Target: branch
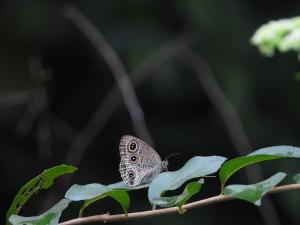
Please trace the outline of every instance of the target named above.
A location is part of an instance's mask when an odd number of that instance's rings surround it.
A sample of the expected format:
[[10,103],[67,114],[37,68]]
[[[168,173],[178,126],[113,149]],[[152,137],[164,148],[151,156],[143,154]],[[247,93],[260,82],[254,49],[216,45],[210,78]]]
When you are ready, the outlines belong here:
[[86,37],[94,46],[98,52],[104,59],[109,66],[112,72],[120,90],[124,101],[129,113],[135,130],[139,137],[151,144],[153,143],[151,136],[146,124],[144,117],[144,113],[142,108],[138,100],[133,86],[131,82],[124,66],[119,57],[115,51],[112,47],[106,40],[99,30],[75,7],[71,5],[65,7],[64,14]]
[[[96,222],[103,222],[103,223],[119,221],[152,217],[175,213],[179,213],[178,207],[173,207],[169,208],[166,208],[154,210],[136,212],[128,213],[127,218],[125,214],[118,214],[114,215],[104,214],[73,219],[65,222],[60,223],[59,225],[71,225],[86,224]],[[223,195],[215,196],[186,204],[182,207],[184,211],[189,210],[196,208],[227,201],[236,200],[232,197]],[[300,189],[300,184],[291,184],[287,185],[284,185],[276,187],[269,191],[268,194],[271,194]]]
[[213,73],[208,64],[196,53],[192,51],[188,51],[179,59],[185,64],[193,70],[194,70],[202,86],[208,97],[211,101],[222,117],[224,121],[234,146],[239,155],[244,155],[249,153],[252,148],[246,134],[245,130],[244,130],[237,111],[234,106],[226,96],[222,89],[215,78]]
[[[36,137],[38,144],[38,150],[40,158],[44,160],[50,160],[52,153],[53,141],[51,121],[49,119],[49,105],[47,93],[47,82],[51,79],[52,75],[50,71],[43,67],[42,60],[38,55],[34,55],[29,58],[29,68],[31,77],[35,84],[32,93],[32,111],[33,109],[32,116],[28,115],[27,129],[28,131],[36,120]],[[23,130],[26,130],[26,115],[24,119]],[[22,126],[18,127],[22,129]]]
[[[72,137],[72,142],[66,154],[64,162],[75,166],[79,165],[84,155],[86,150],[101,131],[113,115],[114,112],[120,104],[122,100],[118,86],[114,84],[110,91],[106,95],[94,113],[81,131],[76,135],[72,132],[66,132],[72,134],[67,137]],[[195,34],[189,33],[184,33],[170,41],[168,41],[160,46],[154,51],[135,69],[130,73],[133,85],[137,85],[149,75],[154,74],[150,72],[159,67],[159,66],[170,58],[180,54],[196,42]],[[43,208],[47,208],[52,203],[56,197],[54,197],[54,193],[48,195]],[[59,186],[62,187],[68,186],[73,176],[71,175],[60,182]],[[71,130],[67,126],[65,130]]]
[[[82,130],[76,135],[72,131],[73,135],[72,142],[66,154],[64,162],[75,166],[79,165],[84,155],[86,150],[108,122],[120,104],[122,99],[120,93],[118,86],[114,84],[110,91],[106,95]],[[130,74],[130,78],[131,76],[133,85],[137,85],[149,76],[154,73],[150,73],[166,61],[171,58],[184,52],[188,48],[196,42],[195,34],[189,33],[183,33],[177,37],[164,43],[155,50],[135,69]],[[71,181],[73,175],[69,175],[68,177],[60,182],[59,187],[67,187]],[[54,197],[50,193],[45,201],[44,208],[48,208]]]
[[[209,98],[222,117],[236,151],[240,155],[247,155],[252,148],[249,140],[244,129],[237,110],[227,97],[215,78],[213,73],[208,64],[202,59],[200,55],[192,51],[187,50],[185,54],[181,55],[180,60],[181,58],[182,62],[194,70],[199,80],[201,85]],[[280,225],[280,221],[278,215],[272,201],[266,197],[264,206],[259,208],[260,213],[266,225]],[[258,165],[254,165],[254,166],[245,170],[247,178],[251,183],[263,179],[263,174],[261,169]]]
[[0,105],[2,108],[7,107],[23,104],[24,104],[30,101],[31,95],[30,91],[26,90],[20,90],[22,91],[11,92],[13,93],[1,94],[0,97]]
[[46,90],[45,82],[48,75],[47,71],[43,68],[41,60],[39,57],[34,55],[29,58],[29,71],[32,79],[34,83],[34,87],[32,88],[31,95],[31,100],[27,106],[26,112],[23,114],[16,127],[17,132],[21,135],[24,136],[28,134],[34,123],[38,120],[48,107],[47,91]]
[[[183,54],[181,55],[180,60],[194,71],[202,87],[210,100],[220,114],[224,122],[236,151],[240,155],[245,155],[249,154],[252,147],[244,129],[238,112],[236,108],[226,96],[226,95],[218,83],[211,69],[204,59],[200,55],[193,51],[188,50]],[[249,181],[252,182],[263,179],[262,171],[259,166],[255,165],[249,169],[252,170],[246,170],[246,174]]]
[[[121,97],[120,92],[118,87],[115,83],[110,91],[106,95],[103,100],[100,104],[95,112],[79,134],[74,138],[70,148],[67,152],[65,159],[65,163],[74,165],[78,166],[86,150],[92,142],[97,135],[103,128],[107,123],[121,102]],[[166,61],[171,58],[184,52],[188,48],[195,43],[196,39],[194,34],[190,33],[184,33],[173,39],[163,44],[154,51],[135,69],[130,73],[130,77],[132,77],[132,82],[134,86],[136,86],[150,75],[154,73],[150,73]],[[70,182],[70,180],[64,180],[65,185]]]
[[[113,115],[117,108],[121,102],[121,96],[118,88],[116,83],[106,95],[103,100],[82,130],[73,140],[71,146],[67,152],[65,161],[66,163],[78,166],[83,156],[85,151],[107,123]],[[193,34],[189,33],[185,33],[163,44],[157,49],[152,52],[140,66],[133,70],[130,74],[132,78],[132,83],[136,86],[150,75],[152,75],[151,71],[159,67],[163,63],[169,59],[184,52],[190,46],[195,43],[195,38]]]

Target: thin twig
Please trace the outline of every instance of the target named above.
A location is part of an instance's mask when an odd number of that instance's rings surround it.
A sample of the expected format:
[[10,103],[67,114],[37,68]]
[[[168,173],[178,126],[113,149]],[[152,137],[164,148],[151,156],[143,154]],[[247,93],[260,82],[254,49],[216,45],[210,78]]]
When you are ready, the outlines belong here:
[[[122,100],[118,86],[115,84],[106,95],[94,113],[84,127],[74,138],[66,154],[64,162],[78,167],[86,151],[92,142],[101,131],[113,115]],[[147,57],[145,61],[140,64],[137,68],[133,70],[130,74],[132,78],[133,85],[138,85],[142,81],[147,78],[148,75],[152,74],[151,71],[153,71],[170,58],[180,54],[196,42],[195,34],[189,33],[183,33],[177,37],[163,44]],[[46,209],[55,199],[54,192],[47,196],[43,209]],[[68,186],[73,176],[71,175],[60,182],[59,186],[64,187]]]
[[17,132],[22,135],[27,135],[35,122],[37,125],[35,134],[37,138],[40,158],[45,159],[49,159],[51,152],[53,139],[52,132],[56,132],[59,137],[68,142],[72,142],[76,132],[63,120],[55,115],[50,109],[48,105],[48,100],[46,87],[46,83],[52,78],[52,74],[50,70],[43,67],[41,58],[36,55],[32,55],[29,59],[29,71],[32,79],[35,85],[31,90],[25,90],[14,92],[8,94],[0,95],[0,108],[6,108],[17,105],[27,104],[26,110],[21,117],[16,127]]
[[234,106],[228,99],[217,82],[209,66],[198,54],[193,51],[186,51],[184,55],[183,53],[180,58],[182,62],[194,70],[200,82],[200,83],[208,97],[221,115],[225,123],[231,138],[233,144],[236,150],[240,155],[244,155],[249,153],[252,148],[245,132],[242,125],[240,120],[239,115]]
[[[13,106],[27,104],[31,101],[32,101],[32,90],[20,90],[22,91],[18,91],[0,95],[0,105],[1,109],[4,108],[8,108]],[[53,113],[49,111],[49,116],[52,123],[53,129],[53,131],[57,133],[58,136],[69,142],[73,141],[76,133],[76,131],[72,128],[65,121],[60,118],[59,118]]]
[[[114,111],[116,110],[121,101],[119,89],[115,84],[105,97],[94,114],[79,135],[74,140],[70,149],[67,153],[65,162],[74,165],[78,165],[83,155],[85,150],[112,116]],[[185,33],[161,46],[156,50],[139,66],[131,73],[132,81],[133,85],[136,85],[146,78],[146,76],[150,74],[150,72],[159,66],[168,59],[179,54],[185,50],[195,42],[195,36],[191,33]],[[67,10],[64,10],[64,15],[68,18],[86,35],[99,51],[103,48],[99,46],[98,39],[99,33],[96,29],[77,9],[72,6],[68,6]],[[103,38],[101,35],[100,40],[100,45],[103,41]],[[123,69],[123,73],[127,73]],[[120,67],[124,68],[123,65]]]
[[[86,224],[96,222],[103,222],[103,223],[119,221],[130,220],[134,219],[147,218],[169,214],[179,213],[178,207],[172,207],[170,208],[166,208],[154,210],[136,212],[128,213],[127,218],[125,214],[115,214],[117,215],[104,214],[91,216],[79,218],[74,219],[60,223],[59,225],[73,225]],[[234,198],[229,196],[221,195],[211,197],[190,203],[183,205],[182,209],[185,211],[209,205],[227,201],[234,200]],[[269,191],[268,194],[272,194],[282,192],[294,190],[300,190],[300,184],[290,184],[276,187]]]
[[48,116],[49,112],[49,105],[48,100],[46,83],[51,79],[52,75],[48,69],[43,67],[41,57],[34,55],[29,58],[29,68],[31,77],[35,84],[35,86],[32,91],[33,95],[32,103],[35,117],[32,117],[33,120],[32,123],[36,121],[37,123],[36,136],[38,144],[39,157],[44,160],[49,160],[52,154],[53,140],[51,123]]
[[[78,167],[84,155],[86,150],[92,142],[101,131],[110,119],[121,102],[121,96],[117,85],[114,85],[104,98],[93,115],[92,116],[81,131],[75,136],[66,154],[64,162]],[[185,33],[169,41],[168,41],[162,45],[147,57],[147,59],[139,66],[131,72],[132,81],[134,85],[138,85],[142,81],[147,78],[148,75],[152,74],[151,71],[152,71],[170,58],[180,54],[193,44],[195,43],[195,36],[190,33]],[[73,176],[71,173],[68,177],[61,181],[60,187],[64,187],[68,186]],[[53,199],[50,195],[46,197],[45,206],[49,206]]]
[[[107,123],[113,115],[115,111],[121,102],[121,96],[117,85],[114,85],[104,98],[104,99],[99,106],[77,137],[75,137],[71,146],[67,152],[65,162],[73,165],[78,166],[83,156],[85,151]],[[194,35],[190,33],[185,33],[181,35],[168,42],[163,44],[156,50],[151,54],[150,54],[144,62],[130,73],[131,78],[132,76],[132,81],[135,86],[148,77],[154,69],[159,67],[163,63],[172,57],[180,54],[193,44],[194,44],[196,39]]]
[[13,106],[17,105],[24,104],[30,101],[31,96],[31,92],[27,90],[20,90],[22,91],[11,92],[13,93],[8,93],[0,95],[0,104],[1,108]]
[[166,61],[171,58],[175,56],[181,55],[183,53],[190,47],[196,43],[197,39],[195,34],[191,32],[184,32],[184,33],[180,35],[172,40],[166,42],[159,47],[148,57],[146,59],[140,66],[136,67],[131,73],[132,81],[135,86],[139,84],[139,83],[147,78],[151,73],[154,70],[160,66]]
[[[180,58],[182,62],[194,70],[199,80],[201,85],[209,98],[222,117],[230,136],[232,142],[236,150],[239,155],[245,155],[249,153],[252,148],[249,140],[243,127],[238,113],[235,107],[226,96],[219,85],[214,76],[210,68],[206,62],[198,54],[188,49]],[[280,221],[278,215],[274,206],[271,200],[267,196],[264,206],[259,208],[262,217],[266,225],[280,225]],[[250,168],[246,170],[246,175],[250,183],[252,183],[263,179],[262,169],[257,165],[255,165]]]
[[41,114],[46,112],[46,110],[48,107],[48,102],[45,84],[45,80],[47,82],[48,72],[43,68],[41,60],[38,56],[34,55],[29,58],[29,70],[31,77],[34,82],[35,86],[33,88],[31,92],[31,98],[26,110],[21,118],[18,123],[16,129],[19,134],[23,136],[27,135],[35,122],[40,118]]
[[109,66],[112,72],[120,90],[124,101],[130,114],[134,129],[136,131],[137,135],[152,145],[153,141],[145,122],[144,113],[136,95],[134,88],[131,82],[124,66],[116,52],[106,40],[99,30],[75,7],[71,5],[64,7],[64,14],[86,37],[94,46],[98,52],[104,59]]
[[[118,86],[115,84],[106,95],[94,113],[84,127],[74,138],[66,154],[64,162],[78,167],[86,151],[92,142],[101,131],[113,115],[122,100]],[[151,74],[151,72],[163,64],[164,62],[173,57],[180,54],[196,42],[195,34],[189,33],[183,33],[177,37],[163,44],[155,50],[135,69],[129,74],[132,78],[133,85],[137,85]],[[69,185],[73,176],[71,174],[58,185],[61,187],[65,187]],[[44,205],[48,207],[53,202],[54,198],[51,193],[47,197]]]

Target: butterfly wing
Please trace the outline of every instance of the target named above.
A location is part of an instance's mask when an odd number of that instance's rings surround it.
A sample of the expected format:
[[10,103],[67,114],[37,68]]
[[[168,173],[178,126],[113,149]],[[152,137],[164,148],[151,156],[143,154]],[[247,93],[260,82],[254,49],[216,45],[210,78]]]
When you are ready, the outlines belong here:
[[126,156],[122,158],[120,164],[120,168],[119,168],[121,176],[124,182],[129,186],[133,187],[138,185],[142,182],[141,181],[142,176],[138,175],[140,174],[140,169],[139,171],[138,167],[132,165],[129,161],[129,157],[126,157]]
[[120,149],[121,162],[120,163],[120,170],[121,176],[123,180],[127,185],[132,186],[136,186],[140,184],[147,183],[149,182],[162,171],[162,162],[160,157],[156,151],[151,147],[147,144],[141,140],[132,136],[126,135],[121,138],[119,147]]
[[126,135],[122,136],[122,137],[119,144],[119,148],[120,156],[121,158],[125,156],[126,156],[127,152],[127,147],[131,141],[131,140],[135,140],[133,139],[135,138],[129,135]]

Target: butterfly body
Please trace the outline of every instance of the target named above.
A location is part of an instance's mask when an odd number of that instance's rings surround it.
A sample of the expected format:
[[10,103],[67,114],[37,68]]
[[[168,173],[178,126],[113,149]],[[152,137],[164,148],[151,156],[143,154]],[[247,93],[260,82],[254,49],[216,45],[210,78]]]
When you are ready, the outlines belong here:
[[121,138],[119,147],[120,151],[121,161],[119,167],[120,173],[123,180],[128,186],[133,187],[142,184],[148,183],[152,181],[157,175],[163,171],[167,170],[168,161],[162,161],[161,158],[155,150],[150,146],[141,140],[130,135],[126,135]]

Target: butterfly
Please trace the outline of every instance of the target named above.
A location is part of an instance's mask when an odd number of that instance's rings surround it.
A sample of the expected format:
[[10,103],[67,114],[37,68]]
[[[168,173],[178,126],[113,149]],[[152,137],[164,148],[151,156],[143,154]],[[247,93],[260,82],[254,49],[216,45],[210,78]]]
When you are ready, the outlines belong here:
[[149,183],[158,175],[163,171],[167,171],[168,161],[166,160],[162,161],[158,153],[150,146],[143,141],[135,137],[128,135],[126,135],[121,138],[119,146],[121,160],[119,166],[119,170],[124,183],[130,187],[134,187],[143,184]]

